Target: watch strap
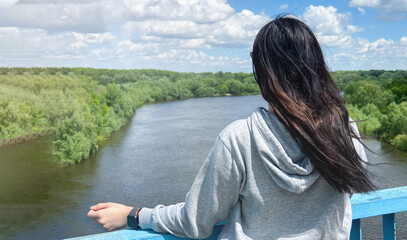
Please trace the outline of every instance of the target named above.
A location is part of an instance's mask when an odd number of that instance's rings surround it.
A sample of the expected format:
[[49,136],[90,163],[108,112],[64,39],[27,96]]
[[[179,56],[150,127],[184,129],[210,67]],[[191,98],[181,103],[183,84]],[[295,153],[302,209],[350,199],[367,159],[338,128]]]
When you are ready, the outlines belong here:
[[139,228],[138,223],[139,222],[138,219],[138,214],[140,210],[140,208],[136,209],[138,208],[133,208],[130,212],[128,216],[127,217],[127,223],[128,227],[133,228]]

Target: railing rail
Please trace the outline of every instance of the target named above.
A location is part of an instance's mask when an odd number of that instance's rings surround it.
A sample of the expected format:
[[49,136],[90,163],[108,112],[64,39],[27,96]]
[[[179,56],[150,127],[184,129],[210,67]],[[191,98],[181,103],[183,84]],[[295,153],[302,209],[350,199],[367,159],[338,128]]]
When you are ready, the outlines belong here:
[[[365,194],[354,194],[351,199],[352,209],[352,215],[353,219],[350,240],[361,240],[362,238],[361,219],[374,216],[383,216],[383,236],[384,240],[396,240],[396,230],[395,213],[407,211],[407,186],[395,188],[385,189],[372,192]],[[73,238],[70,240],[100,240],[107,239],[136,240],[144,239],[159,240],[181,240],[182,238],[167,234],[162,234],[151,231],[139,230],[121,230],[112,232]],[[213,235],[206,239],[216,239],[222,229],[222,224],[215,226]]]
[[383,236],[384,240],[391,240],[396,239],[396,230],[395,213],[407,211],[407,187],[399,187],[397,188],[393,188],[380,190],[368,193],[369,194],[356,194],[351,198],[353,222],[352,224],[351,237],[352,240],[362,240],[361,219],[364,218],[382,215],[383,227]]

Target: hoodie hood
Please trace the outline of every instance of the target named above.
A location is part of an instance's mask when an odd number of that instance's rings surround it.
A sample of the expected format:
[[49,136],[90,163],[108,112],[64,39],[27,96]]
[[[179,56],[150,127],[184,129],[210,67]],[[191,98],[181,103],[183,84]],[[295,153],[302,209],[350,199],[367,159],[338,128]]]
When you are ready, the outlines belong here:
[[269,174],[278,186],[288,191],[295,193],[301,193],[307,189],[317,180],[320,175],[318,171],[313,169],[314,167],[310,160],[301,150],[286,128],[275,115],[270,113],[265,108],[258,108],[247,120],[251,136],[255,144],[261,160],[266,168]]

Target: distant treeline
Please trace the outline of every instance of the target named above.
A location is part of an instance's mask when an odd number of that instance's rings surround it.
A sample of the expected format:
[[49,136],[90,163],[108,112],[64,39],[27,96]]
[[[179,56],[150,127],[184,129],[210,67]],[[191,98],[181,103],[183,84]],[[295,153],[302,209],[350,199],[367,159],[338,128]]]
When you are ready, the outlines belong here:
[[351,117],[355,120],[361,120],[357,124],[361,133],[366,135],[375,136],[384,141],[390,143],[397,148],[403,151],[407,151],[407,71],[403,71],[399,70],[395,71],[373,70],[369,71],[339,71],[333,73],[338,85],[344,92],[344,98]]
[[[233,95],[248,95],[261,94],[251,73],[210,72],[198,73],[184,73],[169,71],[147,69],[141,70],[120,70],[81,68],[0,68],[0,145],[10,143],[53,132],[55,135],[53,152],[63,164],[74,164],[86,158],[98,149],[98,144],[108,138],[112,132],[119,129],[134,113],[135,109],[145,103],[202,97]],[[376,136],[402,150],[407,152],[407,71],[394,71],[372,70],[370,71],[338,71],[332,73],[340,90],[344,91],[344,97],[352,118],[356,120],[365,120],[357,123],[362,133]]]
[[51,132],[55,132],[54,147],[53,152],[63,164],[74,164],[86,158],[98,149],[98,143],[108,138],[112,132],[119,129],[134,113],[135,109],[145,103],[151,102],[184,99],[195,97],[205,97],[231,95],[252,95],[260,93],[252,74],[244,73],[226,73],[222,72],[212,73],[183,73],[150,69],[142,70],[119,70],[80,68],[0,68],[0,145],[15,142]]

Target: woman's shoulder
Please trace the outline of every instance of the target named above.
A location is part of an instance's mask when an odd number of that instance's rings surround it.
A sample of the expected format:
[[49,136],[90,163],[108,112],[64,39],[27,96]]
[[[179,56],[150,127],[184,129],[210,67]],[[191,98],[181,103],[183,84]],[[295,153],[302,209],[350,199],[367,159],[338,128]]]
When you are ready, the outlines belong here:
[[259,118],[263,111],[268,111],[263,108],[259,107],[250,114],[247,118],[236,120],[231,123],[223,129],[219,135],[222,139],[230,139],[243,142],[251,140],[250,139],[251,133],[250,129],[252,128],[252,123],[254,118]]
[[248,136],[250,136],[250,133],[248,128],[247,121],[246,119],[240,119],[234,121],[227,126],[221,131],[219,135],[222,140],[224,141],[239,140],[244,139]]
[[240,148],[243,147],[248,146],[251,144],[247,144],[251,141],[251,130],[252,118],[257,114],[262,111],[261,108],[258,108],[246,118],[237,120],[234,121],[224,128],[219,135],[220,139],[229,147],[233,145]]

